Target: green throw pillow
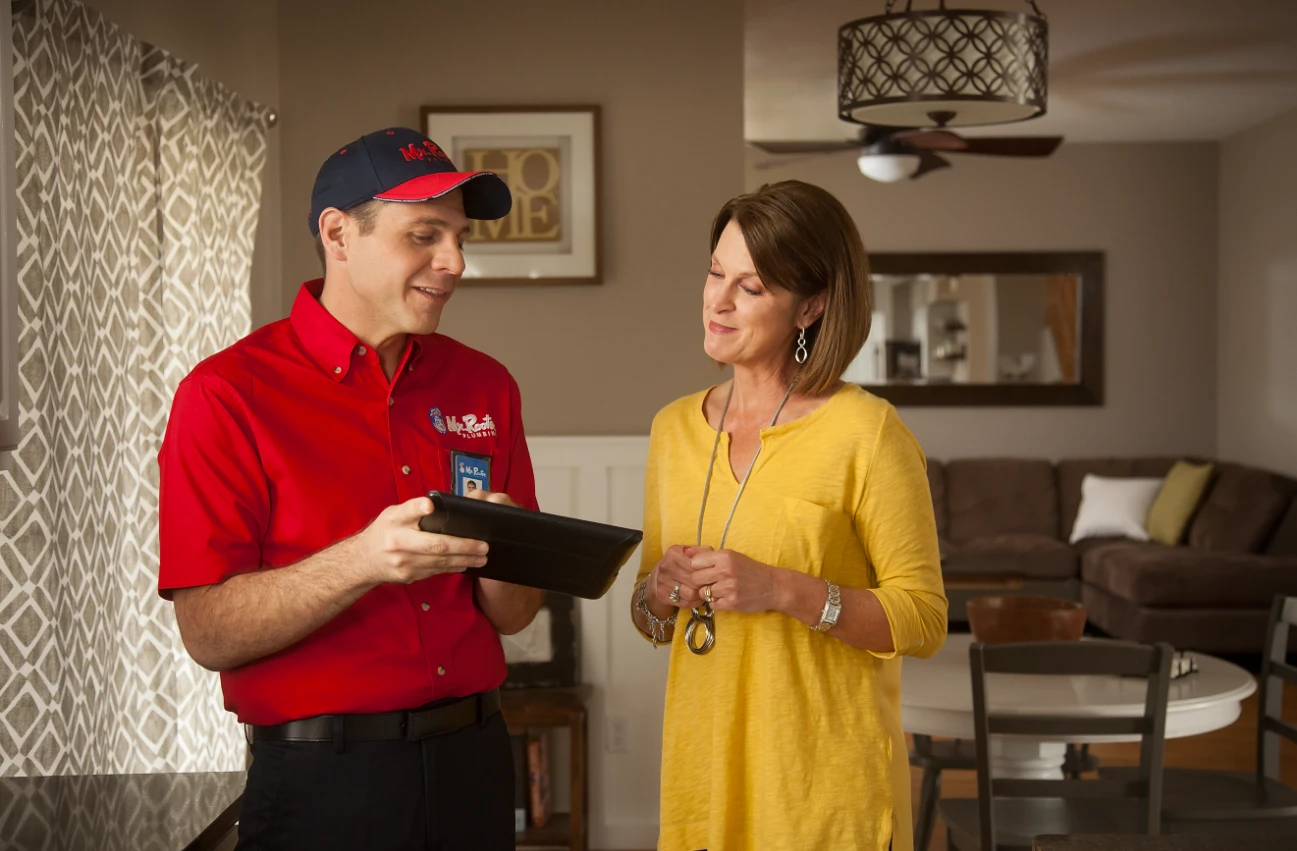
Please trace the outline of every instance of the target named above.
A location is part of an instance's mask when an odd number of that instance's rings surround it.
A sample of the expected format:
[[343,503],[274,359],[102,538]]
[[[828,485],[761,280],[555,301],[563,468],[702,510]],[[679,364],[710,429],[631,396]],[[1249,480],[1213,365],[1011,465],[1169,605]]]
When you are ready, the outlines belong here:
[[1199,504],[1211,479],[1213,468],[1212,464],[1195,465],[1184,461],[1178,461],[1169,472],[1161,489],[1150,508],[1146,524],[1150,539],[1168,545],[1175,545],[1180,542],[1188,523]]

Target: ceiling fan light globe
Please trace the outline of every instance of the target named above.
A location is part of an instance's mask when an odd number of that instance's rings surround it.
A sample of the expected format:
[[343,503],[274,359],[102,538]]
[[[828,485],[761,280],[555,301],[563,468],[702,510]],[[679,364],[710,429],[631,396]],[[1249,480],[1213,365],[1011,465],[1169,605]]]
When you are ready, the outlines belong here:
[[877,181],[887,183],[898,182],[912,177],[918,170],[921,164],[921,158],[916,154],[864,153],[857,160],[858,168],[864,176]]

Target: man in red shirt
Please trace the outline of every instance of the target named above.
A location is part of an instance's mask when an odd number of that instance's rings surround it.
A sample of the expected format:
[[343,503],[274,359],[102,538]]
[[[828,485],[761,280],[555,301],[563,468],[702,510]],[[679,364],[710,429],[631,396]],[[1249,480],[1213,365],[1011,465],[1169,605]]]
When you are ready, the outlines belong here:
[[373,132],[335,151],[318,171],[309,220],[326,275],[302,286],[289,318],[266,326],[199,364],[178,386],[160,454],[160,593],[172,599],[185,647],[202,666],[220,672],[226,707],[251,729],[253,756],[240,819],[240,849],[513,849],[513,761],[497,691],[507,674],[499,635],[518,632],[533,620],[543,593],[463,573],[491,558],[486,543],[422,532],[417,521],[434,509],[426,492],[443,490],[535,509],[534,478],[524,437],[518,386],[500,363],[434,331],[465,267],[462,248],[472,219],[499,219],[512,208],[508,187],[493,173],[460,173],[437,145],[412,129],[395,128]]

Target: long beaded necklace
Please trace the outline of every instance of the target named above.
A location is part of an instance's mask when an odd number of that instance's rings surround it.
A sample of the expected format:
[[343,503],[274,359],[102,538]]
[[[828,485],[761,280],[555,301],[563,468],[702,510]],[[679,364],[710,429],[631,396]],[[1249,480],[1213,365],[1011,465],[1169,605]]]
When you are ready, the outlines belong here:
[[[715,642],[716,630],[713,611],[709,600],[700,608],[691,609],[690,619],[685,632],[686,643],[690,651],[698,655],[707,654]],[[732,383],[716,429],[716,434],[701,501],[695,546],[701,546],[703,525],[710,487],[724,422],[733,393],[734,388]],[[730,526],[740,499],[764,445],[760,443],[742,479],[724,526],[718,549],[724,549]],[[792,380],[768,427],[773,427],[799,379],[800,372]],[[700,625],[705,636],[701,645],[695,645],[694,636]]]

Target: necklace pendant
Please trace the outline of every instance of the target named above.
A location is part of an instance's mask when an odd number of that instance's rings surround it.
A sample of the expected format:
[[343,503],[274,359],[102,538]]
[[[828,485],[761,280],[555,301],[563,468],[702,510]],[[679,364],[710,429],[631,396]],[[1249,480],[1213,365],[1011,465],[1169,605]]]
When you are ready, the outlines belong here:
[[[709,605],[705,604],[702,609],[692,609],[689,622],[686,628],[685,635],[686,644],[691,652],[697,655],[703,655],[710,651],[715,641],[715,629],[714,614]],[[700,625],[703,632],[702,644],[695,643],[695,635]]]

